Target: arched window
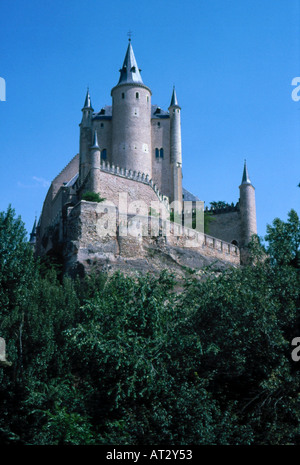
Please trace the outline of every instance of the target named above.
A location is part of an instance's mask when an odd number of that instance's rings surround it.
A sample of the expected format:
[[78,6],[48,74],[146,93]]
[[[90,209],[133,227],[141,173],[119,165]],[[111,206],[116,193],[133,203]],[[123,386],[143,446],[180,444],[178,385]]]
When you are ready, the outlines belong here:
[[125,99],[125,93],[122,93],[122,99]]
[[159,156],[159,150],[157,147],[155,150],[155,156],[158,160]]
[[102,149],[101,154],[101,160],[106,160],[107,158],[107,149]]
[[231,243],[232,244],[236,246],[238,246],[238,244],[237,240],[232,240]]
[[164,150],[162,147],[160,150],[160,158],[164,158]]
[[136,99],[139,99],[139,92],[136,92]]

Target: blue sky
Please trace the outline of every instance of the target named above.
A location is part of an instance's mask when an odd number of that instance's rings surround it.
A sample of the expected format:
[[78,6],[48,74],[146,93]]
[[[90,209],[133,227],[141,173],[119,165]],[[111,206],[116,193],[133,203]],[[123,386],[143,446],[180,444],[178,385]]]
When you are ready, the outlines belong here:
[[144,83],[152,89],[152,102],[167,110],[174,84],[182,111],[183,185],[207,204],[212,201],[237,202],[244,161],[246,159],[251,179],[256,189],[258,233],[263,236],[275,217],[285,220],[290,209],[299,210],[300,190],[297,186],[300,181],[300,103],[292,99],[292,79],[300,75],[300,0],[148,0],[88,0],[56,1],[14,0],[1,2],[0,29],[0,76],[6,80],[6,102],[0,101],[0,210],[6,210],[10,202],[30,231],[36,214],[39,217],[49,184],[79,150],[79,124],[87,86],[89,86],[94,109],[99,111],[102,106],[111,104],[110,90],[117,82],[128,43],[127,32],[132,31],[132,43]]

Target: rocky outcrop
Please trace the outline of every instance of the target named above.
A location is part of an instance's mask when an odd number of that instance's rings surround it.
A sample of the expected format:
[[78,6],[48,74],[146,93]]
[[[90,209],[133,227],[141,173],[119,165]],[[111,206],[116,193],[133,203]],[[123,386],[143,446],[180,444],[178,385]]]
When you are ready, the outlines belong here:
[[143,273],[157,273],[167,268],[179,276],[184,276],[192,272],[200,274],[204,268],[209,267],[215,271],[220,271],[233,266],[239,266],[239,249],[231,244],[225,243],[197,231],[188,229],[170,222],[162,222],[157,218],[152,217],[128,216],[125,222],[116,217],[115,211],[109,211],[109,207],[91,202],[81,201],[76,206],[69,209],[67,220],[66,235],[64,248],[64,260],[66,273],[73,275],[80,273],[84,274],[93,271],[99,271],[111,273],[119,271],[129,274],[138,272]]

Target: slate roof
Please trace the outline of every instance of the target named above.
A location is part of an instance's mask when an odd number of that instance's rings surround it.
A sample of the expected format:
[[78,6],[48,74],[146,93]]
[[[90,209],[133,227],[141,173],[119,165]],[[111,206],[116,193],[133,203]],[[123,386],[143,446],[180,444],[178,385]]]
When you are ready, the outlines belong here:
[[118,85],[123,84],[132,83],[143,84],[142,78],[140,72],[141,71],[138,67],[133,50],[130,40],[128,46],[126,53],[122,68],[120,70],[120,76],[119,80]]
[[252,184],[250,179],[246,163],[246,159],[244,163],[244,167],[242,181],[241,185],[242,184]]
[[200,201],[200,199],[196,196],[188,191],[187,189],[183,188],[182,189],[183,197],[184,201]]

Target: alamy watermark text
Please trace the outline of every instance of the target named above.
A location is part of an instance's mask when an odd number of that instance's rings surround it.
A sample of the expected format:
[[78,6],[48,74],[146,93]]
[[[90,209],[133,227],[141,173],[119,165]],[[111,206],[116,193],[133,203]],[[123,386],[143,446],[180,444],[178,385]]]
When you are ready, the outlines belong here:
[[0,77],[0,101],[6,101],[6,83],[4,78]]

